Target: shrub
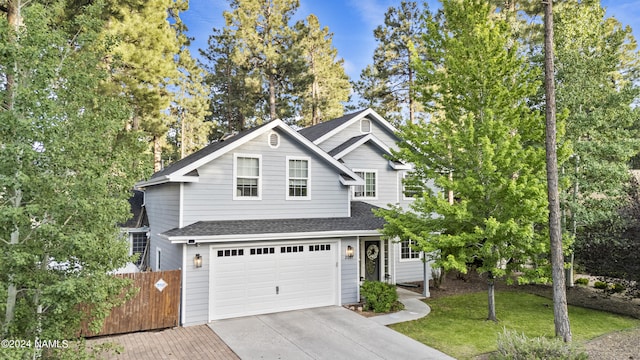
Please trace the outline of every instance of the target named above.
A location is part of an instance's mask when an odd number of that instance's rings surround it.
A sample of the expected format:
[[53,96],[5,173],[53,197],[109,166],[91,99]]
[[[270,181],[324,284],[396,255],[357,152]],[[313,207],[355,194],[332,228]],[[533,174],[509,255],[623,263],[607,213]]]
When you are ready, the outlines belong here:
[[365,281],[361,287],[361,295],[365,301],[364,310],[371,310],[375,312],[387,312],[391,311],[393,306],[398,302],[398,297],[396,289],[394,285],[389,284],[377,281]]
[[491,359],[498,360],[528,360],[547,359],[570,360],[583,360],[588,359],[588,354],[573,344],[567,344],[558,339],[550,339],[543,337],[529,338],[514,331],[509,331],[505,329],[502,334],[498,334],[498,351],[490,356]]
[[608,284],[605,282],[600,281],[596,281],[594,284],[594,288],[599,289],[606,290],[608,288]]
[[588,285],[589,281],[589,279],[587,278],[579,278],[574,281],[576,285],[584,285],[584,286]]
[[625,291],[626,289],[627,288],[623,285],[624,284],[616,283],[612,285],[611,290],[614,293],[621,293]]

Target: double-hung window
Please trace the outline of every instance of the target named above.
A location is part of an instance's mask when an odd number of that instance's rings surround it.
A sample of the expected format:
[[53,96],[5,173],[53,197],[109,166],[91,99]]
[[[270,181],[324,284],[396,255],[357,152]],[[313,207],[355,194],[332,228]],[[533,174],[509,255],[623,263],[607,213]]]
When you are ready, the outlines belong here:
[[414,242],[411,240],[404,240],[400,242],[401,248],[400,254],[401,256],[401,260],[405,260],[418,259],[420,258],[420,252],[413,249]]
[[306,200],[310,199],[310,162],[308,158],[287,157],[287,200]]
[[364,179],[365,183],[364,185],[359,185],[354,187],[354,197],[357,198],[375,199],[377,196],[377,172],[374,170],[355,170],[355,173],[359,176]]
[[261,155],[254,155],[234,154],[234,199],[253,199],[257,200],[261,199]]

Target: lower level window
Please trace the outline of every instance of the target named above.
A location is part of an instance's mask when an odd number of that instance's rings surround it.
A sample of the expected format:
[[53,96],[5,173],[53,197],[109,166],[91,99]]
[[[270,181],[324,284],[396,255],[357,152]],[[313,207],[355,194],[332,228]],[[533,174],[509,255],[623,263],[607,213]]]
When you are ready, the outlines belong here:
[[420,258],[420,252],[413,249],[412,246],[415,246],[415,243],[411,240],[405,240],[401,242],[401,259],[416,259]]

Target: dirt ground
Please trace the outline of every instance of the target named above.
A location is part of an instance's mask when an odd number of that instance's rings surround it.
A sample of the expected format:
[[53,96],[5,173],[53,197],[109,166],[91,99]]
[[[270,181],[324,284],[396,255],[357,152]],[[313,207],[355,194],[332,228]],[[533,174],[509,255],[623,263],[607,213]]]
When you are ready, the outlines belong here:
[[[575,286],[567,289],[567,300],[569,304],[573,305],[616,313],[640,319],[640,298],[631,300],[619,295],[607,295],[601,290],[597,290],[590,286]],[[629,331],[609,333],[588,342],[583,346],[589,355],[589,359],[604,360],[640,359],[640,327]],[[463,276],[453,274],[448,277],[439,289],[430,288],[431,299],[471,292],[486,291],[486,279],[471,273]],[[552,287],[545,285],[507,285],[501,281],[497,281],[495,290],[524,291],[552,299]],[[408,287],[407,289],[417,292],[422,293],[422,283],[413,283],[419,287]]]

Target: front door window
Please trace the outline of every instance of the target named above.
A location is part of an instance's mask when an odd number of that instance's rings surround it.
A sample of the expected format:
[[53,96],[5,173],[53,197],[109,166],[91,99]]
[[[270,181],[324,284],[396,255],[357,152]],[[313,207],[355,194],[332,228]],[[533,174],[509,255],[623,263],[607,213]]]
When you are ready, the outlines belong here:
[[378,241],[365,241],[365,279],[367,280],[376,281],[380,280],[380,258],[381,254],[379,244],[381,243]]

